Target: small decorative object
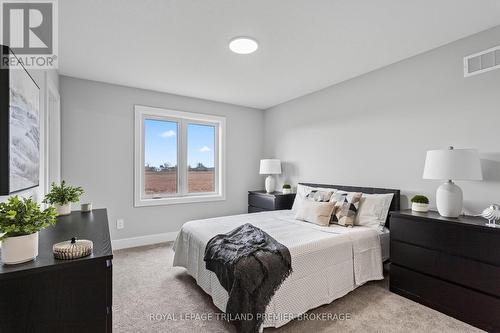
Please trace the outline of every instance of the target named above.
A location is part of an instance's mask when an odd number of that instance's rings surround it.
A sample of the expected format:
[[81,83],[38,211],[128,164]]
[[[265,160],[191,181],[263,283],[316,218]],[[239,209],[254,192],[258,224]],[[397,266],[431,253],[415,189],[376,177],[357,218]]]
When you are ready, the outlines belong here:
[[436,202],[437,208],[441,216],[448,217],[457,217],[462,213],[463,203],[463,194],[461,189],[452,180],[482,180],[482,170],[478,151],[474,149],[454,149],[454,147],[449,147],[449,149],[443,150],[432,150],[427,152],[423,177],[425,179],[429,179],[448,180],[437,189],[436,196]]
[[281,174],[281,163],[279,159],[262,159],[260,162],[260,174],[268,175],[265,181],[265,188],[267,193],[271,193],[275,191],[275,180],[273,176],[275,174]]
[[6,202],[0,203],[0,234],[4,233],[0,238],[2,241],[2,251],[1,255],[3,263],[8,264],[16,264],[26,262],[35,259],[38,254],[38,231],[43,229],[56,223],[56,211],[54,207],[50,207],[42,211],[37,203],[31,198],[24,198],[22,199],[17,196],[9,197]]
[[23,190],[39,186],[40,150],[40,91],[37,84],[23,66],[23,61],[19,60],[8,46],[0,45],[0,58],[1,63],[0,76],[0,166],[0,195],[8,195]]
[[92,210],[92,203],[84,203],[82,204],[81,205],[81,211],[84,212],[91,212]]
[[73,236],[70,241],[66,241],[58,243],[53,245],[53,254],[56,259],[61,259],[68,260],[75,259],[87,256],[92,253],[93,246],[93,242],[89,240],[77,240]]
[[422,195],[416,195],[411,199],[412,205],[412,210],[416,212],[428,212],[429,210],[429,200],[426,196]]
[[487,226],[494,227],[500,227],[500,225],[495,224],[497,223],[495,222],[500,220],[500,206],[496,204],[492,204],[482,212],[480,216],[488,220]]
[[282,189],[282,193],[284,194],[288,194],[292,193],[292,190],[290,185],[285,183],[284,185],[283,183]]
[[51,184],[51,189],[49,193],[44,197],[43,203],[54,205],[56,208],[58,215],[69,215],[71,212],[71,202],[78,202],[80,197],[85,191],[80,187],[75,187],[70,185],[66,185],[66,182],[63,180],[59,186],[54,183]]

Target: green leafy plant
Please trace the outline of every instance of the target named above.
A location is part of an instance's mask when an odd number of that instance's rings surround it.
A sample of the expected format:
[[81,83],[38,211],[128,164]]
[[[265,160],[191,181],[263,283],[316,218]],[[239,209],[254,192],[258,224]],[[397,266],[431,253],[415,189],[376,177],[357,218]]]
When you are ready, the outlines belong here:
[[422,195],[415,195],[411,200],[412,203],[429,204],[429,200],[426,196]]
[[59,186],[52,182],[50,192],[44,197],[43,203],[65,205],[71,202],[78,202],[80,197],[84,192],[83,187],[77,187],[65,184],[67,183],[63,180]]
[[285,189],[291,189],[291,185],[284,183],[286,184],[283,184],[282,188]]
[[39,205],[31,198],[20,198],[17,196],[9,197],[6,202],[0,203],[0,233],[4,233],[4,235],[0,236],[0,240],[9,237],[14,237],[32,234],[56,223],[56,210],[54,207],[50,207],[42,211]]

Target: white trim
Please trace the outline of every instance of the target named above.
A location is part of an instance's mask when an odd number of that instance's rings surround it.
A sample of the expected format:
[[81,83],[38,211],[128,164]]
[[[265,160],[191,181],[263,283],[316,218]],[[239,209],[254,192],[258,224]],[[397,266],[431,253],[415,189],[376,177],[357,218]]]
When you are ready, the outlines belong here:
[[[61,163],[61,132],[62,128],[61,119],[60,94],[55,84],[49,76],[47,70],[45,73],[45,85],[44,108],[45,112],[44,117],[44,182],[44,194],[49,193],[51,182],[60,182],[62,166]],[[59,120],[58,133],[54,133],[54,128],[51,127],[53,123],[51,120],[55,117]],[[53,150],[56,143],[59,145],[59,150],[56,155],[56,161],[51,160]],[[58,163],[57,169],[58,173],[54,175],[52,168],[54,163]],[[51,109],[51,96],[56,100],[55,109]],[[57,139],[58,142],[53,141]],[[53,177],[51,178],[51,173]]]
[[130,248],[149,245],[157,244],[165,242],[173,241],[176,239],[178,232],[169,232],[167,233],[155,234],[136,237],[112,240],[112,249],[115,250]]
[[[500,46],[498,46],[479,52],[466,56],[463,61],[464,71],[464,77],[468,77],[487,72],[497,69],[500,69],[500,65],[494,65],[490,67],[478,70],[473,72],[469,72],[468,60],[479,56],[500,50]],[[494,63],[498,62],[494,55]],[[481,62],[481,57],[480,60]]]
[[[134,143],[134,206],[137,207],[189,203],[198,202],[221,201],[226,199],[225,195],[226,189],[225,185],[226,179],[226,161],[225,157],[226,149],[225,141],[226,137],[226,118],[219,116],[166,109],[139,105],[134,105],[135,114],[134,121],[135,134]],[[142,192],[144,181],[144,127],[143,125],[145,117],[150,117],[174,121],[178,122],[178,158],[177,162],[178,178],[178,193],[170,196],[154,199],[144,198]],[[187,127],[189,123],[198,124],[208,124],[216,126],[215,159],[214,167],[216,172],[215,179],[215,192],[211,193],[186,193],[187,183],[187,167],[186,163],[187,155],[187,147],[185,143],[187,142]]]
[[150,199],[143,199],[145,198],[140,199],[140,203],[136,203],[134,207],[156,206],[161,205],[182,204],[189,203],[204,202],[223,201],[226,199],[224,195],[214,194],[209,195],[200,195],[169,197]]

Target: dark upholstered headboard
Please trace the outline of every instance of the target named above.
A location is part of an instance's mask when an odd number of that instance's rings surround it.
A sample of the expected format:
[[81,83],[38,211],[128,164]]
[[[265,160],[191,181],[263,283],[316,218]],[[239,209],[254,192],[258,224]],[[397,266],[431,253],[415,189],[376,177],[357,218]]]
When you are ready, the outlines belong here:
[[[340,185],[316,184],[310,183],[299,183],[299,184],[312,187],[316,187],[329,188],[341,190],[351,192],[360,192],[370,194],[382,194],[393,193],[394,196],[389,209],[389,212],[396,211],[400,211],[400,190],[379,188],[361,187],[350,186]],[[390,228],[389,223],[389,214],[386,223],[386,227]]]

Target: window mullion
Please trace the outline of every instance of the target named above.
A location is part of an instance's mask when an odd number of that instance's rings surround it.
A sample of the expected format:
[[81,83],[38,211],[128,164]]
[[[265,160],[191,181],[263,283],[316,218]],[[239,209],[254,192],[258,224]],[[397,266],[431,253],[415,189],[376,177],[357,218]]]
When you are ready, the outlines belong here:
[[178,146],[179,162],[180,167],[178,171],[179,175],[180,183],[179,190],[179,194],[183,196],[187,195],[187,171],[188,167],[187,160],[187,125],[186,120],[182,119],[178,122],[180,123],[179,148]]

